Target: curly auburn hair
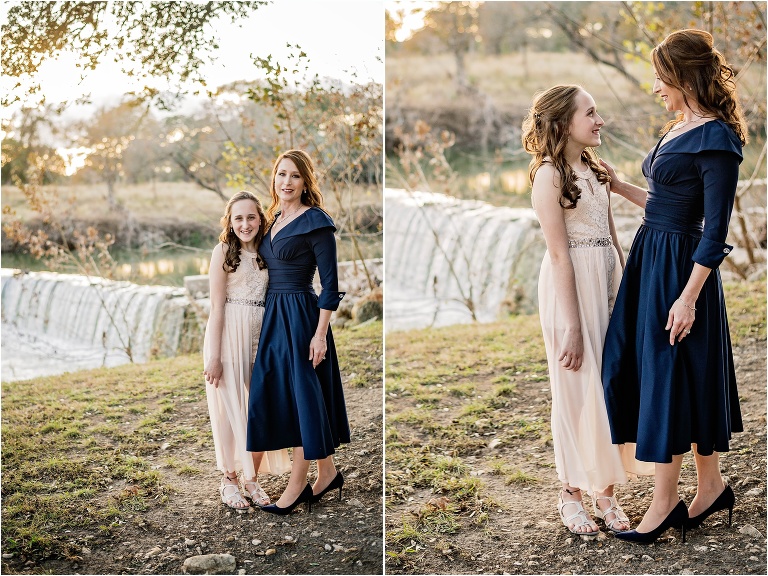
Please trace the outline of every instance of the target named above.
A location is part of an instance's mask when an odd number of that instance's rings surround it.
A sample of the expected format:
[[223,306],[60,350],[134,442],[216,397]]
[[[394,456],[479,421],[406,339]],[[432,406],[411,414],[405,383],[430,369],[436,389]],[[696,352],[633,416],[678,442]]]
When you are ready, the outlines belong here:
[[[748,127],[736,92],[735,73],[732,67],[728,65],[722,53],[715,49],[712,35],[705,31],[694,29],[684,29],[669,34],[651,53],[652,62],[658,76],[664,83],[681,91],[685,104],[689,105],[688,97],[694,99],[703,112],[720,119],[733,129],[744,146],[748,140]],[[662,129],[662,135],[683,119],[681,112],[677,117],[666,124]]]
[[[241,244],[239,238],[233,230],[231,219],[232,207],[236,202],[243,200],[252,200],[255,204],[260,221],[258,230],[255,237],[255,243],[257,251],[267,231],[267,221],[260,201],[254,194],[248,191],[242,191],[233,195],[227,203],[224,214],[220,220],[222,231],[219,236],[219,241],[226,246],[225,259],[223,266],[224,271],[228,273],[234,272],[238,267],[240,263],[240,256]],[[266,264],[258,254],[256,260],[260,269],[266,268]]]
[[[580,197],[580,190],[576,184],[577,176],[566,160],[565,151],[568,140],[568,129],[576,110],[575,97],[580,92],[585,92],[583,88],[577,85],[557,85],[536,95],[532,105],[522,124],[522,142],[524,150],[533,156],[529,166],[529,180],[531,185],[540,166],[546,162],[550,162],[560,175],[561,196],[559,200],[560,206],[565,209],[574,209]],[[599,182],[604,183],[611,182],[607,170],[600,165],[597,154],[590,148],[585,148],[580,157],[596,175]]]

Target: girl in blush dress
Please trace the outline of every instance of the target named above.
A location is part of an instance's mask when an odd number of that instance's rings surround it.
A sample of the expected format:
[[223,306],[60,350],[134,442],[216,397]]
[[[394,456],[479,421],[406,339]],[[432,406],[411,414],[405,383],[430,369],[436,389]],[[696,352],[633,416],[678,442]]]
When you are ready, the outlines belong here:
[[609,176],[592,149],[601,144],[600,129],[604,123],[591,96],[577,85],[558,85],[536,96],[523,125],[523,146],[532,157],[529,174],[532,185],[532,199],[547,245],[538,283],[539,311],[547,355],[552,397],[551,424],[557,474],[562,486],[557,503],[562,523],[574,534],[596,535],[599,528],[582,505],[582,490],[593,496],[593,511],[613,533],[629,530],[629,522],[613,494],[614,484],[627,482],[627,472],[648,473],[648,467],[640,467],[633,457],[633,447],[612,445],[600,376],[603,342],[621,276],[623,254],[616,237],[609,200]]
[[206,391],[218,469],[223,473],[220,489],[221,501],[233,509],[247,509],[249,505],[240,492],[237,471],[242,470],[243,487],[254,504],[259,505],[269,504],[269,498],[259,484],[257,472],[279,474],[291,469],[287,451],[250,453],[246,449],[246,426],[251,369],[258,347],[264,308],[264,298],[268,281],[268,272],[257,251],[266,227],[266,221],[259,200],[251,193],[244,191],[234,195],[228,202],[221,222],[223,229],[219,237],[220,243],[213,249],[209,274],[211,309],[204,340],[204,374],[207,382]]

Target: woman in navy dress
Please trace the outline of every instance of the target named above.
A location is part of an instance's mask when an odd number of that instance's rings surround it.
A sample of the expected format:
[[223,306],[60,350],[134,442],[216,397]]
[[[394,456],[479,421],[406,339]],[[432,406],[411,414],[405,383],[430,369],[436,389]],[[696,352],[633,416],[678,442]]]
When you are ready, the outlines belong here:
[[[636,458],[655,463],[655,486],[652,502],[637,529],[616,535],[621,539],[644,543],[653,542],[666,528],[677,527],[684,529],[697,527],[711,513],[728,508],[732,514],[734,494],[721,477],[718,452],[728,451],[731,433],[743,431],[724,298],[718,267],[733,247],[725,243],[736,190],[743,146],[747,139],[747,126],[737,98],[733,71],[713,45],[711,34],[696,30],[683,30],[671,34],[651,52],[656,77],[653,90],[678,117],[664,127],[663,136],[641,165],[650,189],[646,190],[619,180],[608,165],[612,191],[645,208],[644,219],[632,245],[606,337],[603,361],[603,383],[613,443],[636,443]],[[697,492],[689,508],[679,499],[677,488],[683,455],[693,448],[697,476]]]
[[[310,157],[301,150],[289,150],[278,157],[272,172],[272,204],[266,214],[271,226],[259,249],[270,273],[260,345],[255,359],[250,388],[247,449],[254,452],[264,451],[266,446],[293,447],[293,460],[289,483],[278,501],[261,509],[275,514],[287,514],[301,502],[316,502],[328,491],[338,488],[340,499],[344,476],[335,467],[332,455],[339,444],[351,441],[337,356],[330,327],[331,313],[337,309],[344,293],[338,291],[338,285],[334,223],[323,209],[323,202]],[[313,486],[306,483],[310,460],[317,460],[318,476]],[[319,273],[322,289],[318,298],[312,286],[316,269]]]

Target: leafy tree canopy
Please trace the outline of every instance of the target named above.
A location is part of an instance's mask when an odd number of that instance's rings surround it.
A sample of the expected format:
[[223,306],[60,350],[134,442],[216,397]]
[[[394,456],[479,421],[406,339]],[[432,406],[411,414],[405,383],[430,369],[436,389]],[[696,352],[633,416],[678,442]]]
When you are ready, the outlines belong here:
[[[207,51],[219,47],[209,25],[218,18],[227,16],[234,22],[247,16],[266,1],[233,2],[104,2],[47,2],[21,1],[9,8],[6,22],[2,27],[2,49],[3,73],[18,80],[11,93],[2,95],[2,104],[7,105],[34,94],[40,89],[33,79],[44,61],[66,51],[76,54],[84,75],[108,58],[120,63],[125,74],[141,77],[153,76],[177,79],[179,83],[189,81],[206,85],[199,72]],[[32,83],[28,85],[21,81],[31,77]],[[147,96],[157,95],[148,90]]]

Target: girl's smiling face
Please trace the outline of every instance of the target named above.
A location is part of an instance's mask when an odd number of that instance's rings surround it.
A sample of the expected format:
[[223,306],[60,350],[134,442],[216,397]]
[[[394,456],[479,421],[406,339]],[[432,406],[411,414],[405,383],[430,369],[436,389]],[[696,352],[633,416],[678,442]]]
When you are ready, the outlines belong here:
[[249,244],[253,242],[260,229],[261,221],[256,204],[253,200],[247,199],[242,199],[232,204],[231,209],[230,221],[232,229],[243,244]]
[[575,95],[574,100],[575,111],[568,128],[569,134],[570,142],[581,147],[596,147],[601,144],[600,129],[604,124],[604,120],[597,112],[595,103],[591,95],[582,90]]

